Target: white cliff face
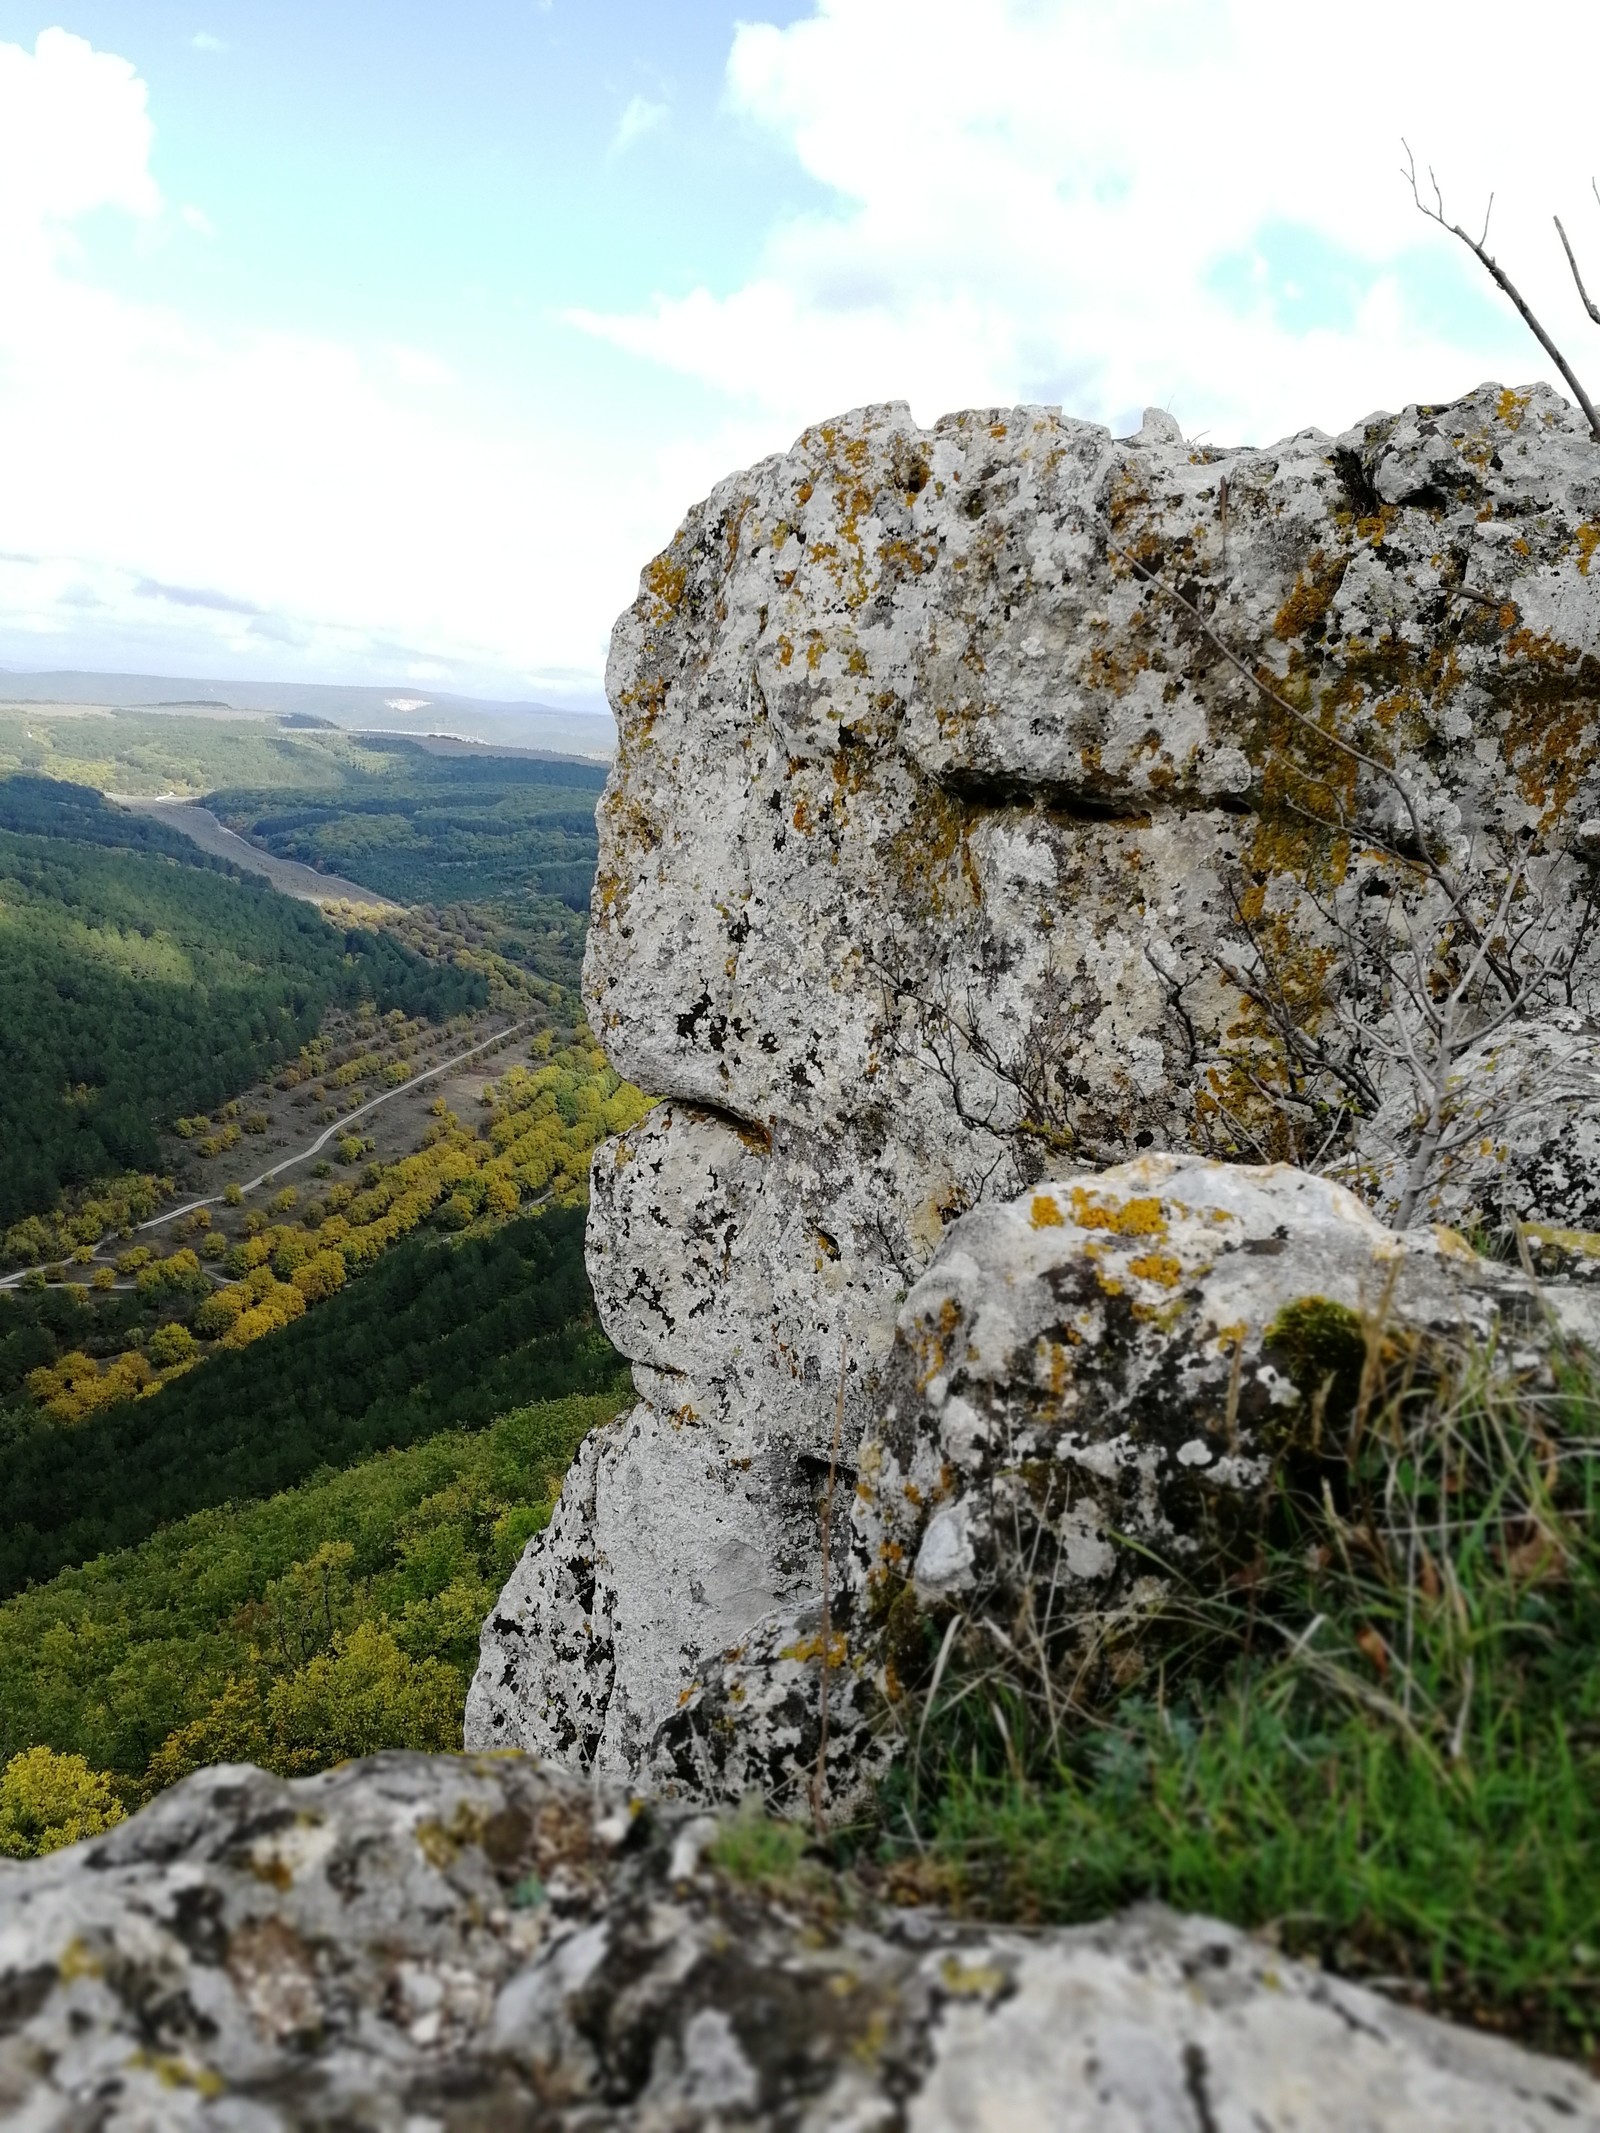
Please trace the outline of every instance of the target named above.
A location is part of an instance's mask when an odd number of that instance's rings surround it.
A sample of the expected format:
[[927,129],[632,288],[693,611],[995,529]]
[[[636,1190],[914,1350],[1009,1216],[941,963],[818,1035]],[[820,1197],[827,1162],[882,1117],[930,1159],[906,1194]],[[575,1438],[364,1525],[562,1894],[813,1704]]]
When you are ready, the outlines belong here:
[[[956,1219],[1052,1174],[1168,1148],[1306,1162],[1325,1138],[1381,1206],[1391,1205],[1415,1109],[1384,1048],[1396,1035],[1383,958],[1400,908],[1426,896],[1407,872],[1408,837],[1471,884],[1524,850],[1531,884],[1576,948],[1567,982],[1578,1050],[1592,1043],[1594,963],[1581,924],[1592,875],[1577,828],[1599,814],[1600,458],[1581,420],[1552,394],[1481,391],[1462,402],[1252,451],[1193,450],[1159,420],[1128,442],[1041,408],[963,414],[921,431],[897,404],[810,429],[791,451],[723,483],[690,515],[617,626],[607,680],[622,739],[606,795],[585,982],[592,1024],[618,1069],[667,1101],[595,1159],[589,1264],[607,1330],[635,1364],[641,1404],[586,1447],[552,1528],[531,1546],[487,1625],[466,1738],[631,1768],[703,1659],[817,1588],[820,1505],[837,1436],[848,1489],[862,1432],[877,1421],[898,1309]],[[1327,1056],[1295,1079],[1259,998],[1265,988]],[[1368,1077],[1358,1102],[1335,1068]]]

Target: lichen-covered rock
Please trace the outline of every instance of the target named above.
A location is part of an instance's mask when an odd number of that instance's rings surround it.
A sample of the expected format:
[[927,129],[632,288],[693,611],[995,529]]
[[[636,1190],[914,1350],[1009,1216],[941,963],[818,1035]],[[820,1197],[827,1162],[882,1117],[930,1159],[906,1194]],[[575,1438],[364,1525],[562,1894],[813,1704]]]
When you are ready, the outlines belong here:
[[[1481,1225],[1488,1231],[1510,1236],[1527,1227],[1589,1233],[1600,1230],[1600,1025],[1571,1009],[1509,1025],[1465,1051],[1450,1076],[1447,1160],[1439,1165],[1423,1198],[1423,1213],[1434,1222]],[[1370,1198],[1381,1208],[1394,1204],[1401,1163],[1389,1152],[1352,1167]],[[1398,1091],[1385,1114],[1376,1121],[1375,1143],[1390,1147],[1399,1139],[1409,1099]]]
[[[1055,1179],[964,1216],[903,1306],[880,1420],[860,1450],[850,1571],[860,1621],[875,1624],[880,1673],[894,1691],[897,1611],[910,1621],[961,1612],[973,1637],[994,1636],[989,1659],[1067,1675],[1081,1699],[1124,1685],[1142,1668],[1141,1632],[1177,1577],[1217,1581],[1257,1551],[1260,1507],[1286,1459],[1335,1442],[1359,1393],[1370,1340],[1390,1357],[1409,1349],[1425,1370],[1475,1344],[1521,1381],[1548,1376],[1550,1333],[1539,1287],[1519,1270],[1481,1261],[1450,1231],[1388,1231],[1343,1187],[1283,1166],[1255,1168],[1169,1154]],[[1017,1655],[1018,1623],[1028,1625],[1029,1650]]]
[[[924,431],[896,404],[826,422],[694,508],[616,629],[607,679],[621,740],[605,798],[585,981],[592,1024],[617,1067],[669,1103],[596,1159],[589,1257],[603,1319],[637,1369],[641,1406],[571,1484],[594,1507],[537,1539],[488,1630],[469,1741],[525,1744],[632,1768],[704,1656],[732,1648],[762,1615],[805,1607],[819,1584],[818,1499],[840,1406],[845,1464],[877,1411],[898,1307],[958,1217],[1068,1164],[1114,1164],[1151,1147],[1316,1163],[1344,1153],[1374,1178],[1417,1138],[1394,982],[1412,935],[1479,926],[1510,867],[1545,942],[1572,946],[1561,1004],[1591,1015],[1598,958],[1585,924],[1600,811],[1599,455],[1582,419],[1550,392],[1483,389],[1458,403],[1375,418],[1339,439],[1308,431],[1266,450],[1191,448],[1159,421],[1128,441],[1039,407],[963,413]],[[585,1670],[581,1623],[546,1648],[543,1626],[579,1595],[613,1656],[604,1689]],[[1525,1217],[1559,1222],[1542,1157],[1531,1164]]]
[[1232,1929],[1147,1908],[1087,1929],[1027,1935],[960,1927],[923,1913],[879,1915],[820,1873],[767,1885],[732,1882],[706,1855],[716,1825],[633,1803],[518,1759],[386,1756],[290,1784],[238,1765],[202,1772],[105,1837],[0,1874],[0,2118],[18,2133],[165,2133],[183,2127],[227,2133],[818,2133],[1091,2133],[1251,2127],[1262,2133],[1571,2133],[1600,2126],[1600,2090],[1582,2071],[1431,2020],[1280,1957]]
[[870,1811],[873,1788],[894,1762],[900,1747],[894,1712],[885,1699],[877,1642],[860,1631],[861,1615],[847,1557],[841,1563],[825,1630],[820,1601],[766,1615],[730,1647],[705,1657],[650,1741],[640,1779],[661,1795],[727,1806],[758,1800],[768,1812],[804,1821],[819,1815],[839,1822]]
[[1493,1352],[1509,1377],[1548,1384],[1552,1328],[1571,1293],[1477,1256],[1448,1229],[1388,1230],[1343,1186],[1290,1168],[1230,1165],[1195,1156],[1153,1155],[1102,1171],[1067,1172],[962,1216],[898,1312],[896,1345],[880,1386],[880,1413],[859,1446],[850,1515],[831,1569],[828,1754],[821,1756],[821,1639],[818,1607],[771,1615],[729,1649],[709,1656],[656,1736],[645,1769],[652,1784],[719,1801],[755,1792],[783,1811],[853,1812],[900,1748],[903,1709],[918,1709],[937,1641],[959,1616],[963,1665],[1002,1669],[1025,1688],[1063,1679],[1080,1705],[1124,1688],[1148,1666],[1151,1625],[1170,1598],[1173,1577],[1214,1587],[1257,1552],[1261,1508],[1290,1461],[1337,1442],[1361,1386],[1368,1350],[1448,1373],[1467,1342]]

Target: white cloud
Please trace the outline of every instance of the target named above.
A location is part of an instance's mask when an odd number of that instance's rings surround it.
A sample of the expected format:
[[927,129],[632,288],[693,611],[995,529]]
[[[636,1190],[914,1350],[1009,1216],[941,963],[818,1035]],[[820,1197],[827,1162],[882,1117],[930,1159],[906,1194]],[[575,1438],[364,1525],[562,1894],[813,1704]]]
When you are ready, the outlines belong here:
[[388,350],[396,378],[403,384],[424,387],[441,387],[455,383],[454,373],[438,358],[426,351],[396,344]]
[[200,235],[210,237],[215,236],[215,226],[203,209],[193,203],[183,205],[179,211],[181,218],[186,225]]
[[566,677],[565,691],[595,687],[611,620],[684,499],[638,474],[638,439],[550,421],[546,430],[497,421],[442,393],[452,374],[425,350],[379,345],[369,351],[292,332],[229,331],[114,295],[87,279],[72,223],[93,208],[159,217],[145,86],[126,62],[51,30],[30,51],[0,43],[0,466],[0,661],[13,665],[105,664],[333,679],[413,678],[501,695],[529,693],[541,675]]
[[112,207],[137,216],[154,216],[162,200],[147,164],[152,135],[144,85],[130,64],[58,28],[41,31],[32,54],[18,46],[0,43],[0,242],[25,246],[36,258],[42,241],[59,237],[66,223],[97,208]]
[[225,41],[206,31],[202,30],[194,33],[189,41],[194,50],[209,53],[219,53],[228,49]]
[[1486,0],[1348,0],[1338,20],[1257,0],[820,0],[813,15],[785,28],[750,22],[737,28],[726,74],[731,108],[790,152],[833,203],[770,231],[758,268],[740,287],[660,297],[636,314],[571,313],[584,329],[714,386],[789,427],[867,398],[909,397],[924,419],[953,406],[1038,396],[1107,420],[1168,399],[1188,427],[1268,438],[1311,422],[1341,426],[1378,405],[1465,389],[1495,368],[1522,379],[1546,368],[1542,355],[1454,241],[1419,221],[1397,174],[1402,133],[1437,164],[1464,219],[1498,186],[1495,238],[1503,257],[1574,342],[1585,332],[1548,219],[1553,208],[1587,206],[1598,279],[1600,244],[1587,183],[1600,17],[1592,10],[1562,20],[1559,55],[1530,17],[1519,27]]
[[611,154],[623,154],[637,140],[660,126],[668,115],[668,106],[663,102],[653,102],[637,94],[630,99],[621,116],[611,142]]

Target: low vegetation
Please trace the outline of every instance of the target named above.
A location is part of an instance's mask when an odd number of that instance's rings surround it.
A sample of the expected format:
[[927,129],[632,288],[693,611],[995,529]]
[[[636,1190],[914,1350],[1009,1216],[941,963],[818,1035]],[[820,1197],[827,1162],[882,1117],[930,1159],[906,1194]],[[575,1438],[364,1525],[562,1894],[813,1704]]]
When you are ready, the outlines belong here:
[[1259,1553],[1234,1571],[1224,1592],[1185,1590],[1117,1667],[1126,1687],[1108,1707],[1047,1712],[1027,1667],[969,1677],[949,1668],[923,1721],[920,1755],[884,1802],[890,1880],[984,1915],[1033,1923],[1082,1921],[1148,1897],[1266,1931],[1289,1950],[1382,1982],[1422,2004],[1588,2058],[1600,2047],[1600,1540],[1595,1524],[1598,1391],[1585,1370],[1569,1363],[1554,1391],[1514,1385],[1491,1357],[1386,1355],[1324,1454],[1291,1465]]

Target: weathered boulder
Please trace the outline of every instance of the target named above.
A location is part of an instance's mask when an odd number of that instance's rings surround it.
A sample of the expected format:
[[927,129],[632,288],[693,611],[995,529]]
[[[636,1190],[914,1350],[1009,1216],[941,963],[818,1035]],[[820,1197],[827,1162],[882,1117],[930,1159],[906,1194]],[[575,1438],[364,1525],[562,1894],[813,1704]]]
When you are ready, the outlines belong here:
[[[572,1510],[534,1543],[487,1627],[467,1736],[631,1769],[706,1655],[733,1649],[760,1617],[806,1607],[819,1587],[819,1505],[838,1422],[844,1466],[879,1413],[898,1307],[959,1217],[1059,1169],[1184,1147],[1242,1160],[1349,1161],[1377,1182],[1420,1145],[1405,979],[1414,944],[1440,979],[1461,975],[1510,888],[1519,952],[1492,956],[1473,982],[1517,986],[1530,1028],[1556,1004],[1592,1015],[1597,963],[1588,912],[1600,801],[1599,455],[1582,419],[1552,393],[1482,390],[1455,404],[1374,418],[1339,439],[1308,431],[1267,450],[1191,448],[1159,421],[1128,441],[1039,407],[961,414],[923,431],[898,404],[827,422],[695,507],[616,628],[608,677],[621,743],[605,798],[585,983],[593,1026],[618,1068],[668,1102],[596,1159],[589,1258],[604,1322],[636,1367],[641,1404],[573,1476]],[[1522,1217],[1562,1221],[1541,1199],[1556,1171],[1532,1162]],[[1472,1038],[1470,1000],[1449,1041]]]
[[997,1668],[1049,1705],[1052,1681],[1080,1708],[1124,1690],[1149,1664],[1145,1646],[1177,1579],[1212,1590],[1257,1552],[1262,1509],[1290,1460],[1342,1441],[1372,1347],[1381,1383],[1400,1354],[1422,1373],[1450,1372],[1468,1343],[1490,1352],[1511,1380],[1547,1383],[1555,1312],[1571,1295],[1479,1257],[1448,1229],[1389,1230],[1341,1185],[1283,1166],[1235,1166],[1196,1156],[1154,1155],[1101,1171],[1069,1171],[962,1216],[898,1312],[896,1344],[880,1386],[880,1412],[854,1455],[855,1485],[834,1561],[828,1626],[830,1723],[823,1762],[821,1617],[816,1604],[769,1616],[725,1651],[710,1655],[654,1740],[646,1768],[653,1784],[726,1801],[756,1790],[777,1808],[805,1812],[814,1792],[832,1812],[855,1810],[900,1745],[902,1692],[925,1687],[932,1644],[959,1614],[962,1664]]
[[289,1784],[242,1765],[202,1772],[105,1837],[0,1874],[0,2118],[20,2133],[162,2133],[185,2126],[225,2133],[425,2133],[716,2133],[742,2127],[863,2133],[1103,2133],[1253,2126],[1263,2133],[1435,2133],[1569,2133],[1600,2126],[1600,2090],[1583,2071],[1423,2017],[1281,1957],[1233,1929],[1148,1908],[1088,1929],[1025,1935],[960,1927],[924,1913],[881,1915],[822,1875],[767,1886],[733,1881],[706,1854],[714,1828],[508,1757],[473,1759],[389,1755]]
[[868,1432],[858,1458],[852,1561],[870,1596],[909,1587],[920,1602],[985,1600],[1013,1620],[1027,1583],[1054,1611],[1035,1625],[1046,1639],[1066,1632],[1106,1652],[1107,1614],[1127,1605],[1146,1581],[1234,1557],[1284,1451],[1341,1428],[1362,1376],[1368,1342],[1493,1346],[1509,1373],[1537,1371],[1548,1343],[1538,1286],[1517,1270],[1484,1262],[1450,1231],[1389,1231],[1343,1187],[1282,1165],[1260,1168],[1167,1154],[1043,1182],[1013,1201],[983,1205],[961,1220],[903,1306],[879,1424]]

